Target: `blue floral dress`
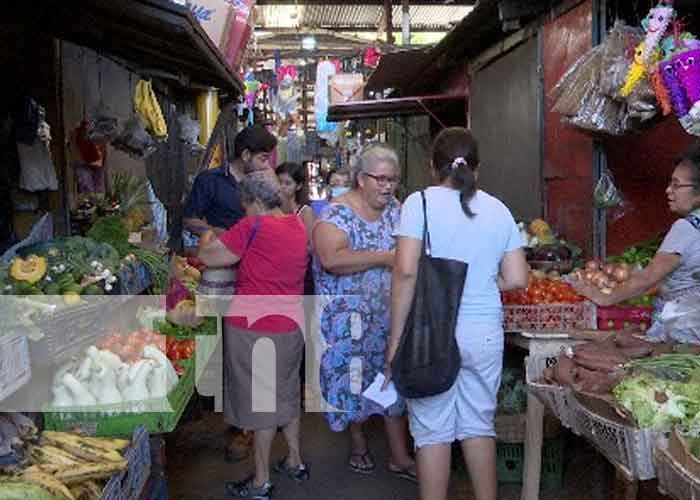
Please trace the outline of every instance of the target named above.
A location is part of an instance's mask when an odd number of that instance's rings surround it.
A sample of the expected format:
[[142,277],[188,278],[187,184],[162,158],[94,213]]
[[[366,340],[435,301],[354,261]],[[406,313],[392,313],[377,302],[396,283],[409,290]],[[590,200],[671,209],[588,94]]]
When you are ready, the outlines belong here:
[[[336,275],[328,273],[321,267],[318,257],[314,254],[313,267],[317,295],[327,296],[327,300],[320,300],[318,314],[325,350],[321,356],[320,383],[323,398],[334,410],[326,410],[326,417],[333,431],[344,431],[350,423],[361,421],[372,415],[400,416],[405,412],[405,403],[401,398],[393,405],[386,409],[360,395],[372,382],[378,373],[383,372],[384,354],[389,333],[391,270],[387,268],[374,268],[363,272],[346,275]],[[395,247],[394,233],[399,223],[400,207],[398,201],[392,200],[377,221],[369,222],[361,218],[347,205],[330,204],[320,216],[319,221],[333,224],[347,235],[350,250],[359,251],[388,251]]]

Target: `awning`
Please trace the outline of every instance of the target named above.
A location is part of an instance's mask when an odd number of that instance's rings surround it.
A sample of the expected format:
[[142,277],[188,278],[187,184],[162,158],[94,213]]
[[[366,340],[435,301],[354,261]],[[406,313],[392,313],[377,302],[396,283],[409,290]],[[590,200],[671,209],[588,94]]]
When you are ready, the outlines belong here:
[[327,119],[331,121],[340,121],[358,119],[369,119],[384,118],[396,116],[430,115],[437,119],[435,115],[445,107],[452,106],[463,106],[466,116],[467,100],[465,95],[448,95],[421,96],[401,98],[393,98],[352,102],[330,106]]
[[28,30],[41,30],[57,38],[69,41],[137,64],[147,69],[159,70],[176,76],[184,86],[194,85],[213,86],[232,93],[242,93],[243,87],[239,78],[227,65],[223,56],[187,8],[173,3],[169,0],[43,0],[37,1],[13,2],[13,8],[5,11],[4,15],[23,23]]
[[398,95],[407,95],[404,91],[433,61],[433,55],[431,49],[414,49],[384,54],[381,58],[378,66],[370,76],[365,87],[365,92],[381,92],[386,89],[393,88],[394,92],[398,91]]

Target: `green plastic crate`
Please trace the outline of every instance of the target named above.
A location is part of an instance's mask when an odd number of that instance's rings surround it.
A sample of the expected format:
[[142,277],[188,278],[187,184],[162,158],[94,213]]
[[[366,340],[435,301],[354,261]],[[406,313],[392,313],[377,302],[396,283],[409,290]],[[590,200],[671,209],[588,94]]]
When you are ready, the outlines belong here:
[[[546,489],[558,489],[562,487],[563,481],[563,448],[564,444],[563,436],[553,439],[547,439],[543,441],[541,475],[541,488]],[[497,442],[497,471],[498,481],[504,483],[522,483],[524,467],[524,443],[505,443]]]
[[45,428],[50,430],[61,431],[67,431],[78,430],[88,435],[99,436],[122,436],[131,435],[139,425],[143,425],[149,433],[154,434],[171,432],[177,424],[194,391],[195,371],[195,364],[191,359],[181,363],[187,369],[167,398],[171,411],[166,407],[164,399],[155,399],[144,401],[97,406],[74,408],[62,408],[58,410],[48,407],[43,411]]

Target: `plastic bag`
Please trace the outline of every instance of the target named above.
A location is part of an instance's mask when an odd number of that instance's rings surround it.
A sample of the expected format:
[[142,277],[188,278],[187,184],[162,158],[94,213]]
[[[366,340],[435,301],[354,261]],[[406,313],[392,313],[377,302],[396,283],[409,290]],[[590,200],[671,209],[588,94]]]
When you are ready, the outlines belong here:
[[612,174],[607,170],[605,170],[598,181],[594,191],[595,208],[601,209],[614,208],[621,204],[622,200],[614,181]]
[[122,132],[112,143],[114,147],[128,153],[129,155],[138,159],[144,159],[152,154],[157,149],[155,141],[152,137],[146,130],[144,125],[139,117],[133,115],[126,123]]
[[29,235],[23,240],[17,243],[6,251],[2,256],[2,263],[7,264],[16,256],[18,251],[23,248],[38,243],[49,241],[53,239],[53,219],[51,214],[47,213],[40,218],[34,225],[31,230]]
[[101,101],[94,114],[87,123],[86,131],[86,135],[89,140],[95,142],[110,142],[118,136],[119,132],[119,121],[117,117],[113,115],[106,105]]
[[179,137],[180,140],[187,144],[194,145],[198,144],[198,138],[201,128],[199,122],[191,118],[189,115],[183,114],[177,118],[180,130]]

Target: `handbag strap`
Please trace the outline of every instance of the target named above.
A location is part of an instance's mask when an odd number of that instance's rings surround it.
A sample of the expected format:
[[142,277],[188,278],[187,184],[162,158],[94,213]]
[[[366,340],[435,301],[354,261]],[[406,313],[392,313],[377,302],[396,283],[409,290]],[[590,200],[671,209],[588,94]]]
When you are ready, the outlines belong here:
[[425,191],[421,191],[422,204],[423,210],[424,225],[423,234],[424,250],[427,255],[431,255],[431,247],[430,236],[428,228],[427,209],[427,204],[426,200]]
[[245,248],[246,252],[251,245],[256,236],[260,226],[261,226],[261,218],[258,214],[255,218],[251,233],[247,241]]

